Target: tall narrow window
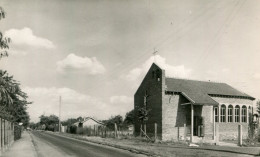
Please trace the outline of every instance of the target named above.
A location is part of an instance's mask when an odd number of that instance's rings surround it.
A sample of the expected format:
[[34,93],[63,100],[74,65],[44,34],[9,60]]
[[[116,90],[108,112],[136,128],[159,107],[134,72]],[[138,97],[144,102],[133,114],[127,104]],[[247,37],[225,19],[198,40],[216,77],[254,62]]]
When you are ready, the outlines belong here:
[[241,118],[242,122],[247,122],[247,110],[246,106],[243,106],[242,109],[242,113]]
[[240,122],[240,108],[237,104],[235,107],[235,122]]
[[221,105],[220,119],[220,122],[226,122],[226,106],[225,105]]
[[230,105],[228,107],[228,122],[233,122],[233,107],[234,106]]
[[218,117],[219,119],[218,114],[218,108],[216,106],[214,109],[215,122],[219,122]]

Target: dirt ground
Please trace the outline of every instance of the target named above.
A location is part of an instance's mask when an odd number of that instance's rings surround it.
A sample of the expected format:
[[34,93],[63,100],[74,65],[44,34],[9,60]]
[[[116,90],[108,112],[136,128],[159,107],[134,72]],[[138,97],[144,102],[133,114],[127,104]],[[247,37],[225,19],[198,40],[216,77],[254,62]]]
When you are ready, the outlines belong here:
[[[79,135],[76,135],[63,133],[59,135],[80,139],[97,143],[111,146],[124,149],[127,149],[131,151],[135,151],[137,153],[142,153],[146,154],[150,156],[174,157],[187,156],[194,156],[207,157],[205,156],[215,157],[222,156],[220,157],[243,156],[252,156],[254,155],[250,155],[241,153],[235,153],[229,150],[225,151],[217,150],[218,149],[213,150],[209,149],[198,149],[193,147],[189,147],[187,143],[182,143],[178,142],[174,143],[173,142],[167,143],[157,143],[147,142],[146,140],[138,138],[117,139],[113,138],[104,138],[92,136],[91,137]],[[209,145],[208,148],[210,147]]]

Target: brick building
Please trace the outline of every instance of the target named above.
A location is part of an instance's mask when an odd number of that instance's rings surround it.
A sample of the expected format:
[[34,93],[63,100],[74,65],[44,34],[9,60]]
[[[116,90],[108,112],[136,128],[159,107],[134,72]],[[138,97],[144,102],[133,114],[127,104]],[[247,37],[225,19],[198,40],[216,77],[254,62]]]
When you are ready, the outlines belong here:
[[225,83],[220,83],[170,78],[165,77],[165,71],[155,64],[153,64],[149,70],[135,94],[134,98],[135,118],[135,134],[138,135],[140,133],[141,123],[138,116],[138,110],[146,105],[147,110],[150,110],[146,124],[147,135],[154,136],[154,124],[157,123],[157,128],[158,138],[164,141],[171,140],[190,139],[192,143],[195,139],[212,140],[216,140],[216,134],[220,139],[235,139],[238,135],[238,125],[241,124],[243,129],[243,137],[247,137],[249,120],[252,114],[254,98],[242,92],[237,90]]

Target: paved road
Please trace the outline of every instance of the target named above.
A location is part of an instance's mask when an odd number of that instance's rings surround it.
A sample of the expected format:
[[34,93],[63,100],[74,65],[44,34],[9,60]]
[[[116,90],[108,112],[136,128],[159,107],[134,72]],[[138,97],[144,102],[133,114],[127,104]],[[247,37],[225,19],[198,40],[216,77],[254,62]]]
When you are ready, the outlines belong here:
[[34,146],[39,157],[46,157],[44,156],[50,157],[54,156],[57,157],[61,156],[84,157],[143,157],[144,155],[132,153],[128,151],[118,149],[106,146],[91,143],[75,140],[70,139],[47,133],[35,131],[34,131],[30,133],[32,137]]

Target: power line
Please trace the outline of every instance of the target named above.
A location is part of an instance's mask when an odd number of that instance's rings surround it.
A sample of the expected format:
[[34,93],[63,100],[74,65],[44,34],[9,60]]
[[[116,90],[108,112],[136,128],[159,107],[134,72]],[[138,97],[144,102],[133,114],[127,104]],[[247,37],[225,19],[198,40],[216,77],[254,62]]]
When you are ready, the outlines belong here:
[[[149,53],[150,49],[149,47],[148,49],[143,52],[138,58],[135,56],[131,59],[130,59],[128,64],[124,64],[124,66],[117,65],[113,70],[110,70],[110,74],[108,77],[114,76],[115,72],[120,72],[121,74],[123,70],[124,72],[127,68],[132,67],[139,63],[141,61],[143,61],[143,57],[145,57],[151,53]],[[204,17],[208,11],[211,11],[211,7],[210,6],[215,6],[216,3],[213,3],[205,10],[201,10],[203,11],[199,13],[195,16],[195,20],[193,19],[189,21],[189,18],[186,18],[186,20],[184,20],[186,24],[184,24],[185,26],[189,28],[183,33],[186,33],[194,27],[195,27],[203,21],[208,19],[212,16],[209,16],[205,18]],[[170,30],[166,32],[167,36],[158,42],[157,43],[155,47],[157,46],[157,47],[165,42],[170,38],[173,33],[177,34],[184,30],[185,27],[180,27],[175,31],[170,29]],[[107,78],[102,78],[98,81],[103,81]],[[192,23],[195,23],[195,26],[192,26]],[[180,35],[178,39],[184,35]],[[88,90],[93,90],[94,86],[93,88],[91,88]],[[101,86],[101,84],[100,84],[97,86]],[[96,85],[95,88],[97,87]]]
[[[206,60],[209,54],[209,52],[214,46],[215,48],[215,46],[217,42],[220,38],[226,26],[230,24],[234,18],[237,12],[239,11],[246,1],[247,0],[241,0],[241,3],[239,7],[236,7],[239,5],[240,1],[236,1],[236,3],[234,7],[231,11],[230,13],[225,20],[225,21],[218,30],[213,39],[211,43],[204,51],[200,56],[198,59],[197,63],[201,63],[202,61],[203,60],[201,59]],[[229,10],[228,7],[227,10]]]

